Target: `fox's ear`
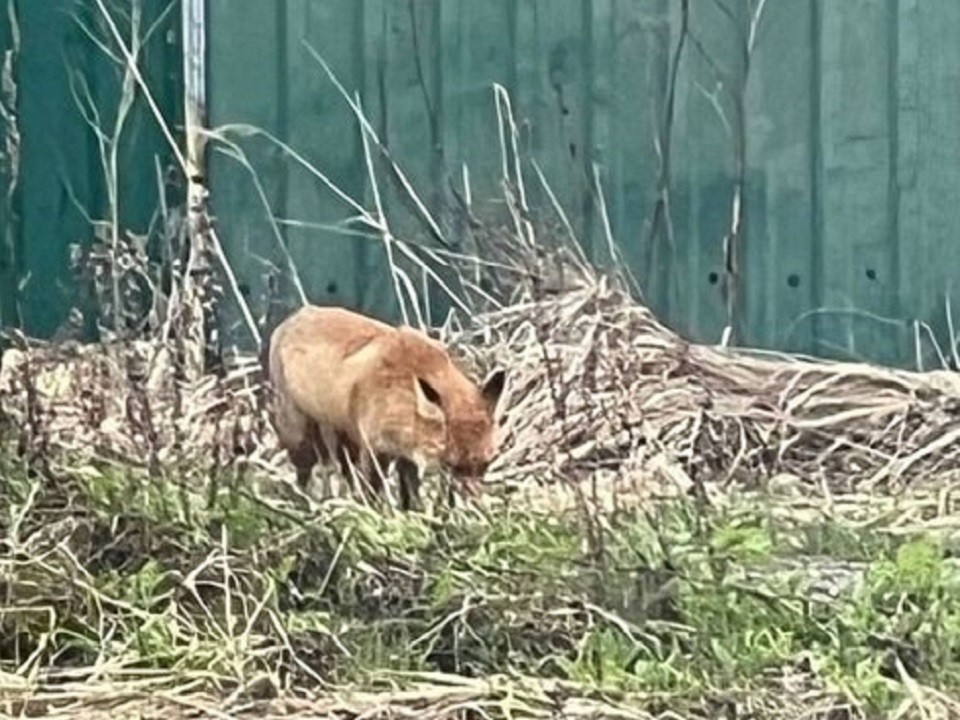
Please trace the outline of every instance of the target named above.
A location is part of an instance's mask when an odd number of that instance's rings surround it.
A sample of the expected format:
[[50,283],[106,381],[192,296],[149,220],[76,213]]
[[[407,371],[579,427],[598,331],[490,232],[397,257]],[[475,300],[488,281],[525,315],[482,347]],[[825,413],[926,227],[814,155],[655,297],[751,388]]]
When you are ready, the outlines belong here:
[[505,370],[501,368],[490,373],[484,382],[482,388],[482,396],[490,412],[494,412],[501,396],[505,385]]
[[416,377],[414,385],[417,411],[419,415],[427,417],[434,416],[443,415],[440,396],[436,389],[428,382],[420,377]]

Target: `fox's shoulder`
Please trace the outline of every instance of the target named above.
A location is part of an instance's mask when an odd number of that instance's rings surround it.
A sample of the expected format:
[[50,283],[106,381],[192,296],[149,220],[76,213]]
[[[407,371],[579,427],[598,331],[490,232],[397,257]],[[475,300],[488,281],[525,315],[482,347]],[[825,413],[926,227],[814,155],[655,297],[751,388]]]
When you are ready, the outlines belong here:
[[391,347],[390,351],[394,356],[394,362],[421,376],[434,378],[446,374],[455,369],[448,349],[443,343],[430,337],[425,333],[417,329],[406,326],[401,326],[396,329],[390,343]]

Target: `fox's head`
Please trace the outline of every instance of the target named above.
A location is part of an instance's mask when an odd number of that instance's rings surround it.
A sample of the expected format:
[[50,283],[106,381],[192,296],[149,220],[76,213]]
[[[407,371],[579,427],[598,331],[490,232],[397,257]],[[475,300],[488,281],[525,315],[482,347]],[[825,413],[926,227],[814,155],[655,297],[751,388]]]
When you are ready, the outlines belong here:
[[411,459],[419,466],[424,467],[437,465],[445,453],[447,445],[448,424],[440,393],[431,383],[419,376],[414,377],[414,418],[413,435],[414,445]]
[[445,384],[443,391],[419,376],[415,379],[417,453],[421,455],[417,460],[423,465],[441,464],[447,467],[468,493],[476,494],[480,481],[497,452],[499,443],[495,418],[496,409],[504,388],[506,375],[503,369],[492,371],[479,388],[470,381]]

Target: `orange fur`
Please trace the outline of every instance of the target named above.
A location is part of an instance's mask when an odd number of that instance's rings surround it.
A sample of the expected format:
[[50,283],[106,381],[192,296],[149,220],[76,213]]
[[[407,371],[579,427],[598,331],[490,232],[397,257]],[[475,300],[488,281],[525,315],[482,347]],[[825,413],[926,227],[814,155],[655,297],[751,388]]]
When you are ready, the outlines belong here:
[[348,463],[357,463],[361,476],[377,491],[382,489],[382,473],[390,459],[399,461],[401,504],[408,508],[416,497],[419,477],[428,467],[447,466],[466,488],[472,491],[497,451],[494,412],[503,387],[504,373],[497,370],[480,388],[455,365],[443,344],[410,327],[396,327],[339,307],[304,306],[281,323],[272,334],[268,351],[268,372],[272,390],[271,417],[280,440],[297,469],[300,484],[306,483],[316,462],[337,459],[349,479]]

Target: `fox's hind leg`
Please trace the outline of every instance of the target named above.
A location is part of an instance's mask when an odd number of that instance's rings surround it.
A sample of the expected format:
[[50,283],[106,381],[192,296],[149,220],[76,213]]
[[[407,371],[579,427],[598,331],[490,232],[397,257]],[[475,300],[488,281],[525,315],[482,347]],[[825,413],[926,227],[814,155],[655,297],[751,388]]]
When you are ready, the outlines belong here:
[[305,491],[310,481],[313,468],[319,458],[316,441],[317,431],[314,423],[289,400],[281,394],[271,397],[270,416],[281,447],[286,449],[289,459],[296,469],[297,482],[301,490]]

